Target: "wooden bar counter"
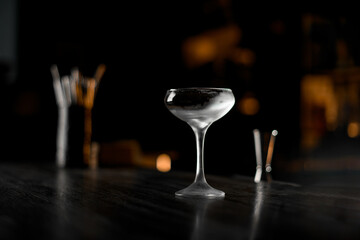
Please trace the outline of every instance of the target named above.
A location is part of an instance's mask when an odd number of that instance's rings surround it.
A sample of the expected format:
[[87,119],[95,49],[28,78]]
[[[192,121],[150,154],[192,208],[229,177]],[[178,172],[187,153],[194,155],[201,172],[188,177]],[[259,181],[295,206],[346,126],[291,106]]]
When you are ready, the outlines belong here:
[[207,180],[213,186],[226,192],[225,199],[215,200],[176,198],[174,192],[189,185],[194,177],[194,173],[178,172],[162,173],[150,170],[136,169],[102,169],[94,170],[72,169],[57,169],[51,166],[1,163],[0,168],[0,239],[211,239],[360,239],[360,183],[356,183],[352,186],[329,187],[304,186],[278,181],[254,183],[251,177],[223,177],[207,175]]

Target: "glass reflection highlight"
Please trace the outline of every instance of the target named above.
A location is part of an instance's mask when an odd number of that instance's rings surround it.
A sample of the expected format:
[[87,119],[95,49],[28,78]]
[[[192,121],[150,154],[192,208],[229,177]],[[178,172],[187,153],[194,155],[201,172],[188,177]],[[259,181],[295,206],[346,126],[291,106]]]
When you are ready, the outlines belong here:
[[255,195],[254,206],[252,217],[251,226],[250,235],[249,239],[251,240],[256,239],[258,235],[258,231],[262,208],[265,196],[265,192],[264,194],[265,189],[264,184],[266,183],[260,182],[255,185],[256,189]]

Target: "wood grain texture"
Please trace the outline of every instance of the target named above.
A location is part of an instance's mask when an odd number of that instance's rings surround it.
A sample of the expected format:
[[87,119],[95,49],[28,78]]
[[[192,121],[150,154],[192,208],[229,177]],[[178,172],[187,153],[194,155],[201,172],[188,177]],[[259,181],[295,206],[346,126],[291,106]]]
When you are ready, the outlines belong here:
[[262,182],[256,185],[251,178],[243,177],[230,178],[211,176],[207,176],[209,184],[226,192],[225,200],[208,200],[176,198],[174,192],[190,184],[194,177],[192,173],[177,172],[163,173],[148,170],[130,169],[100,169],[96,170],[68,169],[59,170],[53,167],[15,164],[0,164],[0,239],[153,239],[360,239],[360,190],[357,186],[341,187],[308,187],[287,183],[274,181],[270,183]]

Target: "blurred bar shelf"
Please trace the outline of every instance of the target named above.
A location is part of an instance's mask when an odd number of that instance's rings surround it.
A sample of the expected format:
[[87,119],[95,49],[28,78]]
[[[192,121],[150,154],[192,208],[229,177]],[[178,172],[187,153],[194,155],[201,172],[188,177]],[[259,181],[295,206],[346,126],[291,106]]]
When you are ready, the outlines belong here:
[[226,192],[225,198],[216,200],[176,198],[174,192],[187,186],[194,178],[194,173],[172,171],[164,173],[148,169],[126,168],[101,168],[96,170],[80,169],[58,169],[54,166],[0,163],[0,239],[181,239],[360,239],[360,182],[354,182],[345,186],[327,186],[303,185],[278,181],[254,183],[253,177],[239,176],[230,177],[207,175],[208,182],[215,187]]

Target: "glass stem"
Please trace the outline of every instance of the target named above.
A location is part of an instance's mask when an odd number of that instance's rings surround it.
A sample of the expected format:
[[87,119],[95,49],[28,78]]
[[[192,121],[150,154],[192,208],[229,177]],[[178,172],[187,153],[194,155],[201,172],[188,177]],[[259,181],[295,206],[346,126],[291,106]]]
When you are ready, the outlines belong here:
[[197,159],[196,174],[194,182],[202,182],[206,183],[205,175],[204,170],[204,147],[205,135],[207,130],[210,125],[207,126],[203,128],[197,128],[193,127],[193,130],[195,134],[196,139]]

